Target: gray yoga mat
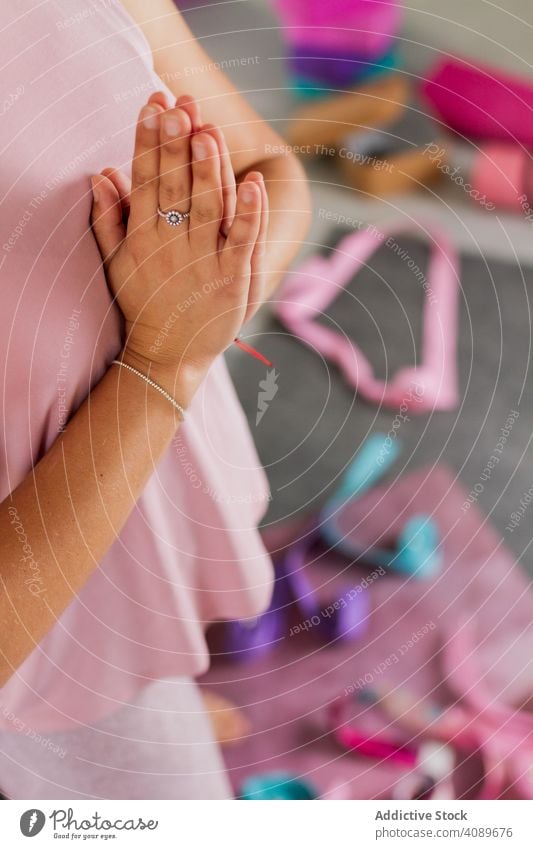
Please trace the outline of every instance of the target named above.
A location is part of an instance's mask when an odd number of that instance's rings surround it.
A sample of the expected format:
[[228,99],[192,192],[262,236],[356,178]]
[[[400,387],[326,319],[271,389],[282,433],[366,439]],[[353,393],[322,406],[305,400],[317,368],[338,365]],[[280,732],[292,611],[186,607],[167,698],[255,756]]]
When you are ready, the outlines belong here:
[[[533,462],[529,448],[532,434],[533,402],[530,386],[532,269],[467,255],[461,259],[460,337],[458,353],[461,383],[461,404],[452,412],[412,416],[395,431],[404,448],[398,465],[390,472],[443,461],[457,471],[461,482],[528,570],[533,574],[532,528],[533,524]],[[269,478],[273,497],[264,524],[275,523],[318,508],[333,488],[336,480],[367,434],[377,431],[390,432],[396,413],[358,399],[337,370],[288,333],[274,318],[268,318],[249,341],[275,363],[277,391],[256,425],[260,382],[266,378],[267,368],[246,355],[230,355],[230,367],[260,455]],[[329,309],[327,315],[363,349],[381,377],[388,367],[393,373],[400,364],[415,363],[420,336],[423,289],[407,263],[384,246]],[[398,237],[398,242],[421,269],[427,268],[428,248],[415,239]],[[332,233],[331,244],[336,244],[344,233]],[[496,455],[500,461],[487,470],[487,463]]]

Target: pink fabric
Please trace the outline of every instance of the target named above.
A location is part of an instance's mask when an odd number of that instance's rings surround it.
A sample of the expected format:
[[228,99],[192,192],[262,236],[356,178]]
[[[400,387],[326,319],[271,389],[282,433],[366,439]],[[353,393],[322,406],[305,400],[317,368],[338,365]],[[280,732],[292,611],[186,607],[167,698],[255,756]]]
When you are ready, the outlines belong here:
[[[339,640],[326,644],[316,639],[312,629],[288,636],[266,657],[247,667],[245,677],[226,661],[210,671],[205,678],[247,712],[254,731],[241,746],[226,750],[226,759],[236,788],[249,774],[270,770],[288,770],[312,781],[321,793],[344,794],[349,798],[390,797],[402,772],[392,760],[372,761],[347,752],[335,741],[325,710],[329,703],[345,693],[357,695],[362,687],[399,694],[409,690],[420,710],[428,703],[453,704],[457,699],[472,723],[464,731],[491,741],[486,762],[493,771],[488,785],[499,794],[533,799],[533,715],[531,711],[533,688],[533,638],[531,580],[450,469],[437,465],[423,468],[372,489],[353,504],[350,526],[363,546],[375,546],[396,536],[410,514],[427,513],[437,522],[442,540],[443,568],[435,580],[425,582],[392,574],[380,577],[369,586],[372,603],[368,633],[355,645]],[[329,598],[341,598],[350,579],[355,587],[371,574],[371,567],[362,563],[356,568],[347,561],[341,572],[338,559],[329,554],[307,566],[316,585],[328,588]],[[281,526],[269,533],[267,544],[273,553],[301,535],[308,523]],[[479,768],[478,758],[468,758],[457,773],[458,788],[472,792]],[[345,716],[361,728],[376,717],[374,708],[358,708],[355,702]],[[419,744],[422,737],[414,732],[410,743]],[[393,729],[389,723],[381,730],[389,736]],[[429,730],[435,717],[428,715],[426,725]]]
[[231,788],[198,685],[188,677],[156,680],[139,689],[132,701],[89,726],[73,727],[38,737],[24,728],[16,734],[0,730],[0,788],[9,799],[226,799],[232,797]]
[[[414,412],[423,413],[434,410],[451,410],[458,404],[457,341],[458,324],[459,262],[455,249],[445,234],[429,227],[415,227],[409,223],[400,222],[383,227],[380,231],[374,226],[346,235],[327,257],[313,256],[288,276],[278,296],[275,307],[277,315],[291,332],[325,357],[338,364],[345,378],[367,401],[399,409],[404,403]],[[421,362],[415,366],[399,368],[387,382],[376,378],[370,363],[360,348],[338,330],[318,324],[316,320],[380,246],[385,245],[397,250],[396,234],[413,233],[431,236],[433,249],[424,285],[426,297],[424,305]]]
[[[0,497],[5,499],[53,443],[67,415],[74,412],[120,350],[120,314],[112,304],[88,222],[91,202],[89,176],[108,165],[129,169],[137,111],[153,90],[165,88],[153,70],[148,44],[120,3],[107,0],[55,0],[44,3],[22,0],[16,4],[3,4],[0,16],[0,51],[3,61],[3,90],[11,95],[4,103],[1,127],[1,264],[0,359],[2,370]],[[203,624],[213,618],[254,616],[267,604],[271,590],[271,564],[255,528],[269,498],[266,481],[224,362],[220,357],[191,407],[189,417],[148,483],[122,533],[80,593],[39,646],[0,691],[0,722],[9,729],[8,711],[34,729],[49,731],[97,719],[131,699],[145,683],[167,676],[198,674],[208,666]]]

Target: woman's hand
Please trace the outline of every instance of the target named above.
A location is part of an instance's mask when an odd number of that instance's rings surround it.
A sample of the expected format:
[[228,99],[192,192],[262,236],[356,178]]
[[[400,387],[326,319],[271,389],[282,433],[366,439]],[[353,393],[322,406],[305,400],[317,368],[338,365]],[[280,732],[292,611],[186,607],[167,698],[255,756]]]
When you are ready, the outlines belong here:
[[[123,360],[144,371],[186,406],[214,359],[230,345],[261,295],[261,255],[267,220],[267,200],[260,174],[248,174],[237,190],[228,170],[229,158],[220,130],[199,124],[197,104],[167,109],[153,99],[142,109],[137,128],[132,173],[132,185],[127,226],[123,216],[125,200],[118,181],[107,174],[93,178],[93,228],[105,265],[107,280],[125,318],[126,332]],[[190,212],[190,217],[174,228],[158,215],[157,209]],[[257,281],[251,286],[252,270]]]

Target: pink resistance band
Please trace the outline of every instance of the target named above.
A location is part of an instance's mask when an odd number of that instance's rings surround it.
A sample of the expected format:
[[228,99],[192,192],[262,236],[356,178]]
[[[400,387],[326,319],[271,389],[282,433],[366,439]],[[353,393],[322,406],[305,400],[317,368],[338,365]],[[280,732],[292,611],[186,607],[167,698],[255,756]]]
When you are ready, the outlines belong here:
[[[346,379],[362,397],[371,402],[395,408],[405,405],[415,412],[452,409],[458,404],[457,343],[458,321],[459,266],[457,254],[447,236],[433,228],[420,228],[410,223],[401,222],[386,226],[382,231],[372,227],[345,236],[328,257],[314,256],[288,275],[274,306],[275,312],[287,329],[329,360],[337,364]],[[400,368],[389,382],[376,378],[371,364],[357,345],[340,332],[317,323],[314,319],[324,311],[375,251],[384,244],[398,252],[399,247],[393,235],[413,232],[432,239],[432,250],[427,276],[421,284],[425,293],[421,357],[421,364]],[[408,255],[404,260],[418,269]]]
[[[514,707],[505,703],[498,692],[492,692],[486,681],[483,670],[476,662],[477,639],[474,623],[465,616],[457,621],[447,634],[444,646],[444,661],[448,682],[461,698],[468,714],[471,733],[477,736],[484,755],[486,769],[485,798],[498,798],[510,782],[517,790],[521,797],[527,799],[533,799],[533,715],[526,706]],[[522,670],[509,664],[510,681],[517,677]],[[525,646],[523,668],[527,666],[529,641]],[[507,642],[512,643],[512,636],[507,636]],[[507,644],[502,642],[502,654]],[[528,705],[530,698],[524,700]]]

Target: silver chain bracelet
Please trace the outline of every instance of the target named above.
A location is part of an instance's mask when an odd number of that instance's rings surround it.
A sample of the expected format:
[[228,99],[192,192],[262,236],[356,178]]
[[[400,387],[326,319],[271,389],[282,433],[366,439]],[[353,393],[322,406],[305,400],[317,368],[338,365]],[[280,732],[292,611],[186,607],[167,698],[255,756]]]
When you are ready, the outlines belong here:
[[136,369],[123,361],[115,359],[112,363],[126,369],[139,377],[156,390],[168,400],[179,413],[182,421],[186,419],[186,413],[184,408],[164,389],[158,384],[142,372]]

